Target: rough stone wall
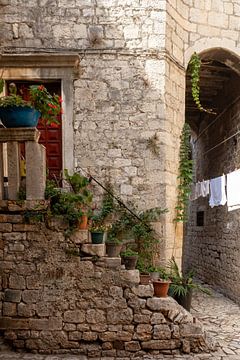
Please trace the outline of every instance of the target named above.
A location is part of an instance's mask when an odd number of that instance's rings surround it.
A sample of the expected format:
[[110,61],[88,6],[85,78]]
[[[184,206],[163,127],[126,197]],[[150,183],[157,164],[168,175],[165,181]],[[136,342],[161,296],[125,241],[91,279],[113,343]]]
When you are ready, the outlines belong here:
[[[239,303],[240,287],[237,280],[240,275],[240,268],[239,261],[240,249],[238,236],[239,230],[239,210],[228,212],[227,205],[211,208],[208,206],[208,198],[200,198],[190,203],[189,214],[189,220],[186,230],[184,245],[184,269],[195,268],[201,279],[221,289],[221,291]],[[194,146],[194,156],[196,163],[196,180],[209,179],[226,174],[240,168],[240,160],[239,153],[240,149],[239,140],[239,136],[233,138],[219,146],[205,155],[206,151],[219,143],[239,130],[239,126],[240,118],[239,114],[240,106],[239,96],[236,98],[238,92],[239,77],[235,77],[230,83],[229,88],[225,89],[219,102],[219,113],[226,107],[226,109],[221,116],[202,136]],[[197,226],[196,221],[197,211],[204,211],[204,226]],[[201,125],[201,132],[209,123],[209,119],[207,118]]]
[[[239,1],[205,0],[39,0],[30,0],[24,3],[19,0],[2,0],[0,16],[1,29],[0,37],[1,51],[28,53],[41,51],[54,52],[73,51],[80,54],[81,77],[74,83],[75,113],[74,129],[75,133],[75,168],[83,167],[97,176],[99,180],[110,178],[115,185],[117,193],[125,200],[134,200],[142,208],[156,206],[168,207],[169,211],[159,227],[164,240],[161,244],[161,259],[165,262],[173,253],[180,262],[182,239],[181,229],[172,222],[175,216],[179,137],[184,121],[184,97],[185,79],[184,72],[193,51],[202,51],[210,47],[221,46],[237,52],[239,41]],[[155,138],[155,152],[150,150],[148,140]]]
[[152,285],[139,285],[139,270],[125,270],[119,258],[109,258],[104,256],[105,244],[92,245],[86,231],[77,231],[66,240],[63,229],[67,226],[62,220],[50,219],[47,225],[33,222],[25,223],[22,210],[36,209],[36,202],[26,202],[19,204],[13,202],[1,201],[0,232],[1,306],[0,328],[4,334],[4,338],[17,348],[42,353],[66,353],[83,354],[89,357],[109,356],[129,357],[134,353],[142,355],[146,352],[173,354],[193,351],[208,350],[209,343],[200,323],[171,298],[154,298]]

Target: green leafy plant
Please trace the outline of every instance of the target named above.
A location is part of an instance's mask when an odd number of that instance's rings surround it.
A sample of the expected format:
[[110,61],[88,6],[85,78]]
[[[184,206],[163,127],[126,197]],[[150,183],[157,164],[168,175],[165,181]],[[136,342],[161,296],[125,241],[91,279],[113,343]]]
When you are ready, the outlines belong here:
[[129,247],[125,250],[126,251],[121,252],[121,257],[125,257],[138,256],[138,252],[133,250]]
[[195,274],[196,273],[192,270],[182,275],[174,258],[173,256],[169,263],[170,273],[171,283],[170,288],[170,292],[172,296],[186,296],[188,292],[192,289],[195,289],[205,293],[211,296],[211,292],[207,289],[196,283],[193,278]]
[[190,137],[190,126],[185,122],[182,132],[181,136],[180,149],[179,174],[178,179],[179,180],[178,191],[177,205],[175,209],[176,209],[177,213],[175,220],[177,222],[187,222],[187,212],[189,197],[191,193],[191,187],[193,176],[193,160],[190,159],[191,154]]
[[191,86],[192,96],[195,103],[200,111],[205,112],[211,114],[217,114],[211,109],[207,109],[202,106],[200,100],[200,74],[201,64],[201,60],[199,56],[195,51],[189,62],[189,69],[191,76]]
[[[57,94],[51,95],[47,90],[44,85],[33,85],[29,86],[29,100],[24,100],[21,95],[18,94],[17,86],[12,82],[9,86],[10,95],[1,97],[0,100],[0,107],[5,108],[11,106],[24,107],[28,107],[33,108],[39,111],[47,124],[59,124],[59,116],[58,116],[61,112],[61,104],[62,100]],[[0,85],[0,93],[2,92],[4,87],[4,82],[1,78]]]
[[74,229],[77,225],[87,207],[88,207],[90,213],[90,206],[92,199],[92,195],[91,191],[87,188],[89,184],[89,180],[86,178],[78,174],[73,174],[71,177],[65,169],[65,175],[67,175],[67,180],[71,186],[70,192],[65,189],[58,188],[53,180],[48,180],[46,184],[45,197],[46,199],[50,200],[50,207],[49,211],[51,215],[59,215],[63,216],[69,223],[71,229]]

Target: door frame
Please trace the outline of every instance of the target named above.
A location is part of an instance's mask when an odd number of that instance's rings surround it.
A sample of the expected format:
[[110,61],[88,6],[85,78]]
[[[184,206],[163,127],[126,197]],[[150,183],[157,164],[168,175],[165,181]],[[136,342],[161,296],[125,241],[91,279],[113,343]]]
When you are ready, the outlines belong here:
[[74,170],[74,137],[73,114],[73,82],[76,77],[76,68],[79,64],[79,56],[75,54],[43,54],[25,55],[9,54],[0,56],[0,73],[3,79],[8,80],[56,80],[61,81],[61,87],[62,107],[63,111],[62,118],[62,163],[63,169],[67,168],[71,174]]

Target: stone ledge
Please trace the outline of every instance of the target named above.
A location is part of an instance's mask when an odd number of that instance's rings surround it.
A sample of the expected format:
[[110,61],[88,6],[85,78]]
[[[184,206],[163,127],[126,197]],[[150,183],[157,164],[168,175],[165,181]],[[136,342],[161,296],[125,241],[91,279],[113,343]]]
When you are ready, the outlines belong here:
[[0,211],[5,212],[23,212],[27,210],[36,211],[40,211],[45,210],[47,209],[49,205],[49,201],[47,200],[25,200],[21,201],[5,200],[0,200]]
[[105,244],[83,244],[81,247],[81,251],[87,254],[93,255],[101,257],[104,257],[106,253],[106,248]]
[[30,141],[38,142],[38,141],[40,137],[40,131],[35,128],[0,128],[0,143],[6,142],[17,141],[21,142]]

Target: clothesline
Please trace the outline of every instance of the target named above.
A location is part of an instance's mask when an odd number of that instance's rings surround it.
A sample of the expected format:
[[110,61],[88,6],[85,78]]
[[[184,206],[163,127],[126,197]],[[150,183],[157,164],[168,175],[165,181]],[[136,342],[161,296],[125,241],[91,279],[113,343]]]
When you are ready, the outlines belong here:
[[216,145],[205,152],[204,152],[203,156],[204,155],[208,153],[216,148],[226,142],[240,133],[240,131],[239,129],[236,133],[230,136],[226,139],[225,139]]
[[209,194],[209,206],[213,207],[221,205],[225,205],[227,202],[228,210],[229,211],[235,210],[240,208],[240,192],[239,188],[240,180],[240,169],[239,169],[224,175],[208,180],[204,180],[200,182],[193,184],[192,193],[190,199],[195,200],[201,197],[205,197]]

